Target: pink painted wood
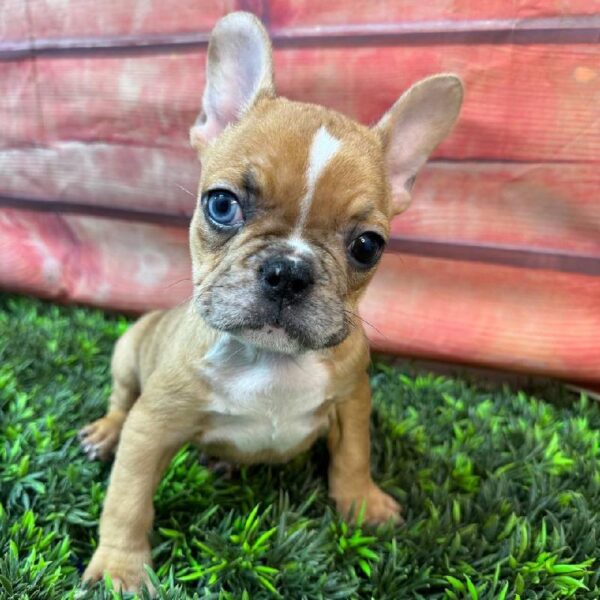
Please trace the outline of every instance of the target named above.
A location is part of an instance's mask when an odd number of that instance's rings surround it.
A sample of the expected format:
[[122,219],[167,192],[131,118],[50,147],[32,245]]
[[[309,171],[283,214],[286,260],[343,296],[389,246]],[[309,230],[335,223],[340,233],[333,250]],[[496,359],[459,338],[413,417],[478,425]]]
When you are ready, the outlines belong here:
[[[49,0],[0,3],[0,285],[7,289],[136,312],[180,302],[190,295],[186,224],[193,207],[200,167],[187,144],[187,130],[197,111],[203,81],[207,33],[218,16],[243,7],[262,16],[274,37],[278,89],[286,96],[334,107],[365,123],[374,122],[408,84],[437,71],[455,71],[465,79],[467,94],[461,121],[417,182],[413,206],[392,225],[403,255],[388,255],[361,306],[374,347],[391,352],[542,373],[600,384],[600,277],[538,268],[545,264],[565,271],[600,272],[600,128],[600,70],[598,0],[434,0],[424,3],[281,0],[175,0],[167,5],[157,0],[53,2]],[[522,268],[477,262],[506,260]]]

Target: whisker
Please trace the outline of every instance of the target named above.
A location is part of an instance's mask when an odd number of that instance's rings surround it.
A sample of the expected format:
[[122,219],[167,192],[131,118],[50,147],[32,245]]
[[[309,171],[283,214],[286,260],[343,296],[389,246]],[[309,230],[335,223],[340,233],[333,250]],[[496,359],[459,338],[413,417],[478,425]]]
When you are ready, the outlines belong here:
[[186,281],[191,281],[191,279],[189,278],[183,278],[170,284],[163,289],[169,289],[174,286]]
[[291,358],[292,362],[303,372],[308,375],[310,375],[309,374],[305,368],[303,368],[299,361],[297,357],[292,355]]
[[370,327],[374,330],[380,335],[387,340],[390,338],[386,335],[384,333],[371,323],[365,319],[361,317],[361,316],[346,309],[343,309],[344,311],[345,312],[360,320],[361,322]]
[[357,324],[352,317],[348,314],[347,314],[345,310],[344,319],[344,323],[349,326],[353,328],[357,328]]
[[175,307],[179,307],[193,299],[193,294],[191,294],[185,298],[181,301],[175,305]]
[[189,195],[195,198],[196,198],[196,194],[195,194],[183,186],[179,185],[180,184],[175,184],[176,186]]
[[242,344],[240,347],[226,357],[223,362],[225,362],[229,361],[236,356],[246,349]]

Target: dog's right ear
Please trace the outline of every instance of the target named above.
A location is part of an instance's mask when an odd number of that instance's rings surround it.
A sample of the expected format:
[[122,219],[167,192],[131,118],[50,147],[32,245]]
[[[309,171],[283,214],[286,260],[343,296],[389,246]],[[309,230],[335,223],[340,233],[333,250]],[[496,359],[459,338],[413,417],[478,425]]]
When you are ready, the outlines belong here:
[[211,34],[208,49],[205,90],[203,95],[201,111],[196,121],[190,130],[190,142],[199,153],[230,124],[236,121],[263,95],[274,96],[274,91],[271,43],[266,30],[258,18],[248,12],[233,12],[218,21]]

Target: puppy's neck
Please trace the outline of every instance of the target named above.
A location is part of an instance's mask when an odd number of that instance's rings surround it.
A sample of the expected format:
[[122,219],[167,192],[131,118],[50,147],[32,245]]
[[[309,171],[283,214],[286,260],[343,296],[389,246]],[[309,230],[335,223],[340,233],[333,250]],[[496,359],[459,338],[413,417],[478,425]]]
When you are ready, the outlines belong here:
[[319,353],[314,351],[299,353],[278,352],[274,350],[262,348],[228,333],[219,333],[217,338],[204,357],[204,363],[211,365],[219,365],[223,368],[233,371],[256,364],[276,364],[293,363],[308,355],[315,356]]

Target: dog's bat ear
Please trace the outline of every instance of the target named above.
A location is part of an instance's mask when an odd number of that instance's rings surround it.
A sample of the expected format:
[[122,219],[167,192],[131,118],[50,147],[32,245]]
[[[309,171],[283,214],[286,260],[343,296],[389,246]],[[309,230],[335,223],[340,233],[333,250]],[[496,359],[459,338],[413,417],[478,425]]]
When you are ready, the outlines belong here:
[[442,74],[427,78],[415,84],[401,96],[375,127],[385,149],[387,171],[394,190],[392,213],[397,214],[406,209],[410,203],[412,187],[418,172],[423,166],[434,149],[450,132],[459,114],[463,98],[463,84],[457,76],[450,74]]
[[269,36],[259,19],[250,13],[242,12],[233,12],[218,21],[211,34],[208,48],[205,89],[203,94],[201,111],[196,121],[190,130],[190,140],[193,147],[200,151],[223,131],[227,125],[236,121],[263,95],[275,96],[273,79],[272,50]]

